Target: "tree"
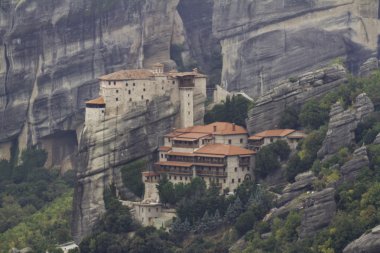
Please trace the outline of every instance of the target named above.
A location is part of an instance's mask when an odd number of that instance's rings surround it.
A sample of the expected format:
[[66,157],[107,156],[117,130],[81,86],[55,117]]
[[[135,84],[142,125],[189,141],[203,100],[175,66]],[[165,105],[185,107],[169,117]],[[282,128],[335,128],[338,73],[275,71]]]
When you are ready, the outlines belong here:
[[245,212],[238,217],[236,222],[235,224],[235,228],[238,232],[241,237],[243,235],[253,228],[255,221],[256,221],[254,213],[250,210],[249,210]]
[[285,109],[281,116],[279,124],[279,128],[284,129],[297,129],[300,127],[299,122],[299,118],[298,113],[299,115],[299,109],[298,109],[294,106],[290,107],[285,108]]
[[124,185],[137,196],[139,197],[143,197],[144,191],[144,184],[142,180],[141,174],[143,170],[146,166],[146,161],[144,160],[139,160],[129,164],[121,169],[122,177]]
[[160,199],[161,202],[166,205],[167,203],[174,204],[175,202],[175,193],[173,183],[169,181],[166,175],[158,182],[157,188]]
[[276,170],[281,166],[277,156],[273,151],[270,145],[262,147],[258,153],[257,151],[256,158],[256,163],[255,170],[258,175],[259,176],[264,178],[271,173]]
[[319,104],[316,100],[310,100],[305,104],[303,105],[299,116],[301,125],[306,128],[313,129],[317,129],[321,126],[327,123],[328,117],[329,119],[329,114],[328,110],[324,109],[321,108]]

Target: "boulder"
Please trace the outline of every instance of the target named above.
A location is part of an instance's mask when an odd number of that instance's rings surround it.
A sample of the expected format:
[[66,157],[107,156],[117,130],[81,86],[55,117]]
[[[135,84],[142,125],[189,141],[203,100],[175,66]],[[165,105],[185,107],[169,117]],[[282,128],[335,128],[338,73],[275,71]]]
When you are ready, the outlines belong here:
[[317,231],[329,225],[336,212],[335,193],[335,188],[327,188],[323,190],[318,192],[308,192],[301,195],[279,208],[275,208],[271,210],[271,212],[267,214],[264,220],[268,221],[276,217],[285,217],[292,211],[299,211],[302,215],[301,221],[301,225],[299,229],[299,235],[301,239],[311,236],[315,235]]
[[374,144],[380,144],[380,132],[376,137],[373,143]]
[[367,153],[367,149],[364,145],[363,147],[359,148],[354,151],[352,159],[344,164],[340,169],[341,175],[341,181],[352,181],[356,179],[360,173],[360,169],[369,165],[369,161]]
[[313,173],[314,172],[309,171],[308,172],[302,173],[296,176],[295,178],[295,182],[286,186],[283,191],[283,193],[279,199],[277,200],[277,204],[281,206],[285,204],[305,192],[312,190],[312,188],[313,182],[316,178]]
[[344,248],[343,253],[376,253],[380,252],[380,225],[379,225],[362,235],[361,237],[354,241],[349,244]]
[[374,106],[372,102],[368,96],[364,92],[363,94],[358,95],[356,99],[353,107],[346,110],[344,110],[343,106],[338,102],[333,105],[330,112],[330,118],[327,132],[321,148],[318,152],[318,156],[322,157],[331,155],[337,152],[340,148],[344,147],[349,146],[355,143],[355,134],[354,132],[359,122],[362,122],[370,113],[374,111]]

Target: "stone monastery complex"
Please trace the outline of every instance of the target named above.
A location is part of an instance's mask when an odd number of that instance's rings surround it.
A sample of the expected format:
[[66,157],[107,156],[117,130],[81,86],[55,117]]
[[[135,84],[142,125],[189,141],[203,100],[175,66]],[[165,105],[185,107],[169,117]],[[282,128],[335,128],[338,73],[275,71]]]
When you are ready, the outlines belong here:
[[144,199],[140,202],[133,202],[129,203],[135,218],[144,225],[165,226],[170,222],[175,214],[172,210],[167,210],[161,205],[156,185],[165,176],[173,183],[190,183],[194,177],[201,177],[208,187],[213,182],[223,191],[232,193],[245,180],[252,180],[254,176],[255,154],[261,147],[278,140],[285,140],[291,148],[295,149],[299,140],[305,137],[304,133],[295,130],[287,129],[268,130],[250,137],[246,129],[233,123],[221,122],[215,122],[211,124],[194,126],[194,93],[201,94],[206,97],[206,76],[200,73],[195,69],[191,72],[180,72],[174,71],[164,72],[164,64],[156,64],[153,69],[123,70],[100,77],[100,97],[86,102],[86,113],[85,126],[90,129],[109,117],[125,114],[137,106],[147,106],[155,97],[169,95],[172,102],[180,104],[179,115],[176,124],[178,128],[163,136],[163,144],[158,150],[158,160],[153,166],[151,170],[142,173],[145,189]]

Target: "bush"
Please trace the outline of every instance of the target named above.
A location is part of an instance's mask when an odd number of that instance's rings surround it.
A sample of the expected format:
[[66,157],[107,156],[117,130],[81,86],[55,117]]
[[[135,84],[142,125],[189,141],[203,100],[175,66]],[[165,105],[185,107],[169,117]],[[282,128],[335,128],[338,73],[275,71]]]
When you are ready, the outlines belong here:
[[325,109],[320,107],[319,103],[315,100],[311,100],[302,106],[302,108],[299,117],[301,125],[305,128],[312,129],[314,130],[317,129],[323,125],[326,124],[329,118],[329,109]]
[[252,211],[248,210],[238,217],[238,218],[235,224],[235,228],[238,232],[241,237],[243,235],[253,228],[254,224],[256,220],[255,214]]

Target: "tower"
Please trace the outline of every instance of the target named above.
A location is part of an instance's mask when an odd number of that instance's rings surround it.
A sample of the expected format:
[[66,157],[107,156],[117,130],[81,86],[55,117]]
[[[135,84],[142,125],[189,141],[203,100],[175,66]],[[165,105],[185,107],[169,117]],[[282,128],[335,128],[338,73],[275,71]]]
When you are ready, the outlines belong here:
[[179,87],[180,109],[180,127],[183,128],[194,126],[194,80],[195,74],[189,74],[185,73],[185,74],[178,76],[177,77],[179,81]]
[[86,102],[86,107],[85,120],[86,126],[90,127],[98,125],[104,118],[106,105],[104,100],[103,97],[99,97],[99,98],[92,100]]

